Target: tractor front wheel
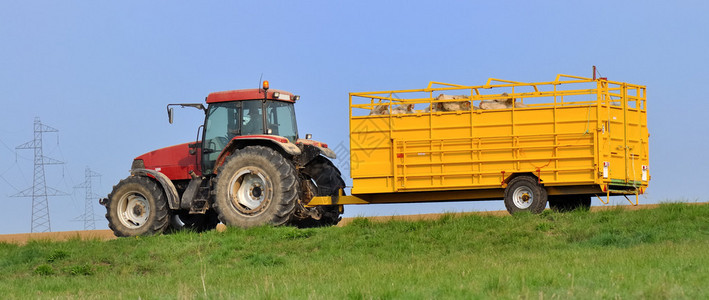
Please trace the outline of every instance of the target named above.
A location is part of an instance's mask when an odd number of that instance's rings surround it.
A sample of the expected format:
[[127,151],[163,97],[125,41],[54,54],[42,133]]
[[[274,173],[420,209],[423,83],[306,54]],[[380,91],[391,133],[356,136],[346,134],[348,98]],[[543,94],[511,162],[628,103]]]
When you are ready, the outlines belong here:
[[109,223],[109,227],[117,237],[122,237],[148,235],[160,234],[164,231],[168,224],[169,216],[166,197],[164,193],[158,184],[150,178],[141,176],[131,176],[122,180],[114,187],[112,192],[108,196],[106,217]]
[[251,146],[234,152],[218,170],[216,189],[215,208],[219,215],[219,219],[228,226],[236,226],[244,228],[265,225],[281,225],[287,222],[294,211],[298,193],[298,182],[295,168],[292,163],[275,150],[261,146]]

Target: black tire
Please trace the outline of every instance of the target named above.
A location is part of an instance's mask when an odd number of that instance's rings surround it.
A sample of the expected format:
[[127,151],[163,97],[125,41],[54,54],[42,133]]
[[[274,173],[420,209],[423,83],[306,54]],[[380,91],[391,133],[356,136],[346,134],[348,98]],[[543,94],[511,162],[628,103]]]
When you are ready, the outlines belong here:
[[261,146],[251,146],[234,152],[219,169],[217,177],[216,192],[214,207],[219,215],[219,219],[228,226],[235,226],[246,228],[270,224],[275,226],[285,224],[290,218],[294,211],[298,193],[298,183],[296,170],[292,163],[275,150]]
[[[306,176],[309,189],[316,191],[314,195],[321,196],[331,196],[336,195],[346,186],[338,168],[329,160],[321,155],[315,158],[304,167],[302,172]],[[319,206],[306,208],[301,205],[300,209],[305,210],[307,217],[296,220],[292,223],[301,228],[310,227],[335,226],[341,219],[341,215],[345,210],[339,205],[335,205]],[[301,199],[306,202],[311,199]]]
[[300,228],[308,228],[332,226],[337,225],[341,219],[341,215],[344,211],[341,205],[324,205],[312,207],[305,207],[304,203],[309,202],[312,197],[317,195],[317,187],[310,178],[307,178],[303,184],[309,187],[301,187],[302,192],[300,198],[301,199],[296,207],[296,211],[292,217],[291,224]]
[[317,227],[332,226],[337,225],[342,218],[341,215],[345,210],[339,205],[329,205],[327,206],[317,206],[316,208],[321,216],[319,220],[312,220],[314,221],[311,227]]
[[109,227],[117,237],[140,236],[159,234],[163,232],[168,225],[169,217],[167,202],[164,192],[160,186],[150,178],[141,176],[131,176],[122,180],[114,186],[112,192],[108,195],[108,199],[106,205],[107,210],[106,217],[109,223]]
[[518,176],[511,180],[505,190],[504,197],[504,201],[506,208],[510,214],[513,214],[521,212],[530,212],[534,214],[540,213],[546,208],[547,198],[546,189],[538,183],[536,178],[529,176]]
[[190,230],[196,232],[201,232],[215,229],[219,221],[217,213],[213,210],[209,210],[204,214],[189,214],[189,211],[184,211],[176,211],[171,214],[169,227],[168,231],[175,232],[185,230]]
[[577,199],[578,199],[579,206],[575,209],[579,209],[587,211],[591,209],[590,208],[592,203],[592,198],[591,196],[587,196],[579,195]]
[[589,210],[591,205],[591,196],[585,195],[558,195],[556,196],[549,196],[549,207],[553,210],[559,212],[567,212],[577,210]]
[[317,196],[328,196],[337,195],[340,189],[345,188],[345,183],[341,176],[341,173],[337,167],[328,159],[322,156],[318,156],[304,166],[303,173],[305,174],[314,180],[317,187]]

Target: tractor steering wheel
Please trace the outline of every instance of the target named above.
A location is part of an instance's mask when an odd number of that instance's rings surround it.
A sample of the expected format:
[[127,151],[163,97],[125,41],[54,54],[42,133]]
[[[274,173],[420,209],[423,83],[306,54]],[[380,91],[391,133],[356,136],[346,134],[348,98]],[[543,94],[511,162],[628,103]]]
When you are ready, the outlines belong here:
[[218,136],[218,137],[213,138],[209,141],[208,145],[208,149],[214,150],[216,152],[221,152],[226,146],[228,142],[227,138],[222,136]]

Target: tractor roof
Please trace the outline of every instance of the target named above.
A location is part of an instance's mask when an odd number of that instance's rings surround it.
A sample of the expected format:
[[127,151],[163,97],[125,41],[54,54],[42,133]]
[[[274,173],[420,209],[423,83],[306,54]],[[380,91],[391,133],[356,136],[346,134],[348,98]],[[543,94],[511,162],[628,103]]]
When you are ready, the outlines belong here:
[[[212,103],[233,101],[250,100],[264,99],[263,89],[242,89],[238,90],[234,90],[209,93],[206,99],[206,103]],[[274,89],[269,89],[267,99],[288,102],[294,102],[294,95],[290,92]],[[277,97],[273,94],[278,93]]]

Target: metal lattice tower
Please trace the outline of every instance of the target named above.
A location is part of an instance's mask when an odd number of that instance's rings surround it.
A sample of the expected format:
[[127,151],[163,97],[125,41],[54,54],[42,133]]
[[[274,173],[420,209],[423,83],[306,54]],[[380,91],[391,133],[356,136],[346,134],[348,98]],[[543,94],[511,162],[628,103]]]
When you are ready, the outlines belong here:
[[43,156],[42,139],[43,132],[58,132],[58,130],[41,123],[39,116],[34,119],[34,139],[28,142],[16,147],[16,149],[34,149],[34,167],[33,186],[10,197],[32,197],[32,211],[31,232],[47,232],[51,230],[48,202],[48,196],[63,196],[68,194],[46,186],[44,165],[63,164],[63,162],[47,157]]
[[85,182],[75,187],[76,188],[81,188],[85,189],[85,206],[84,213],[75,220],[83,221],[84,225],[84,230],[96,230],[95,223],[96,220],[94,212],[94,203],[97,203],[94,200],[97,195],[93,193],[92,188],[92,177],[100,177],[101,175],[93,171],[87,166],[85,170]]

